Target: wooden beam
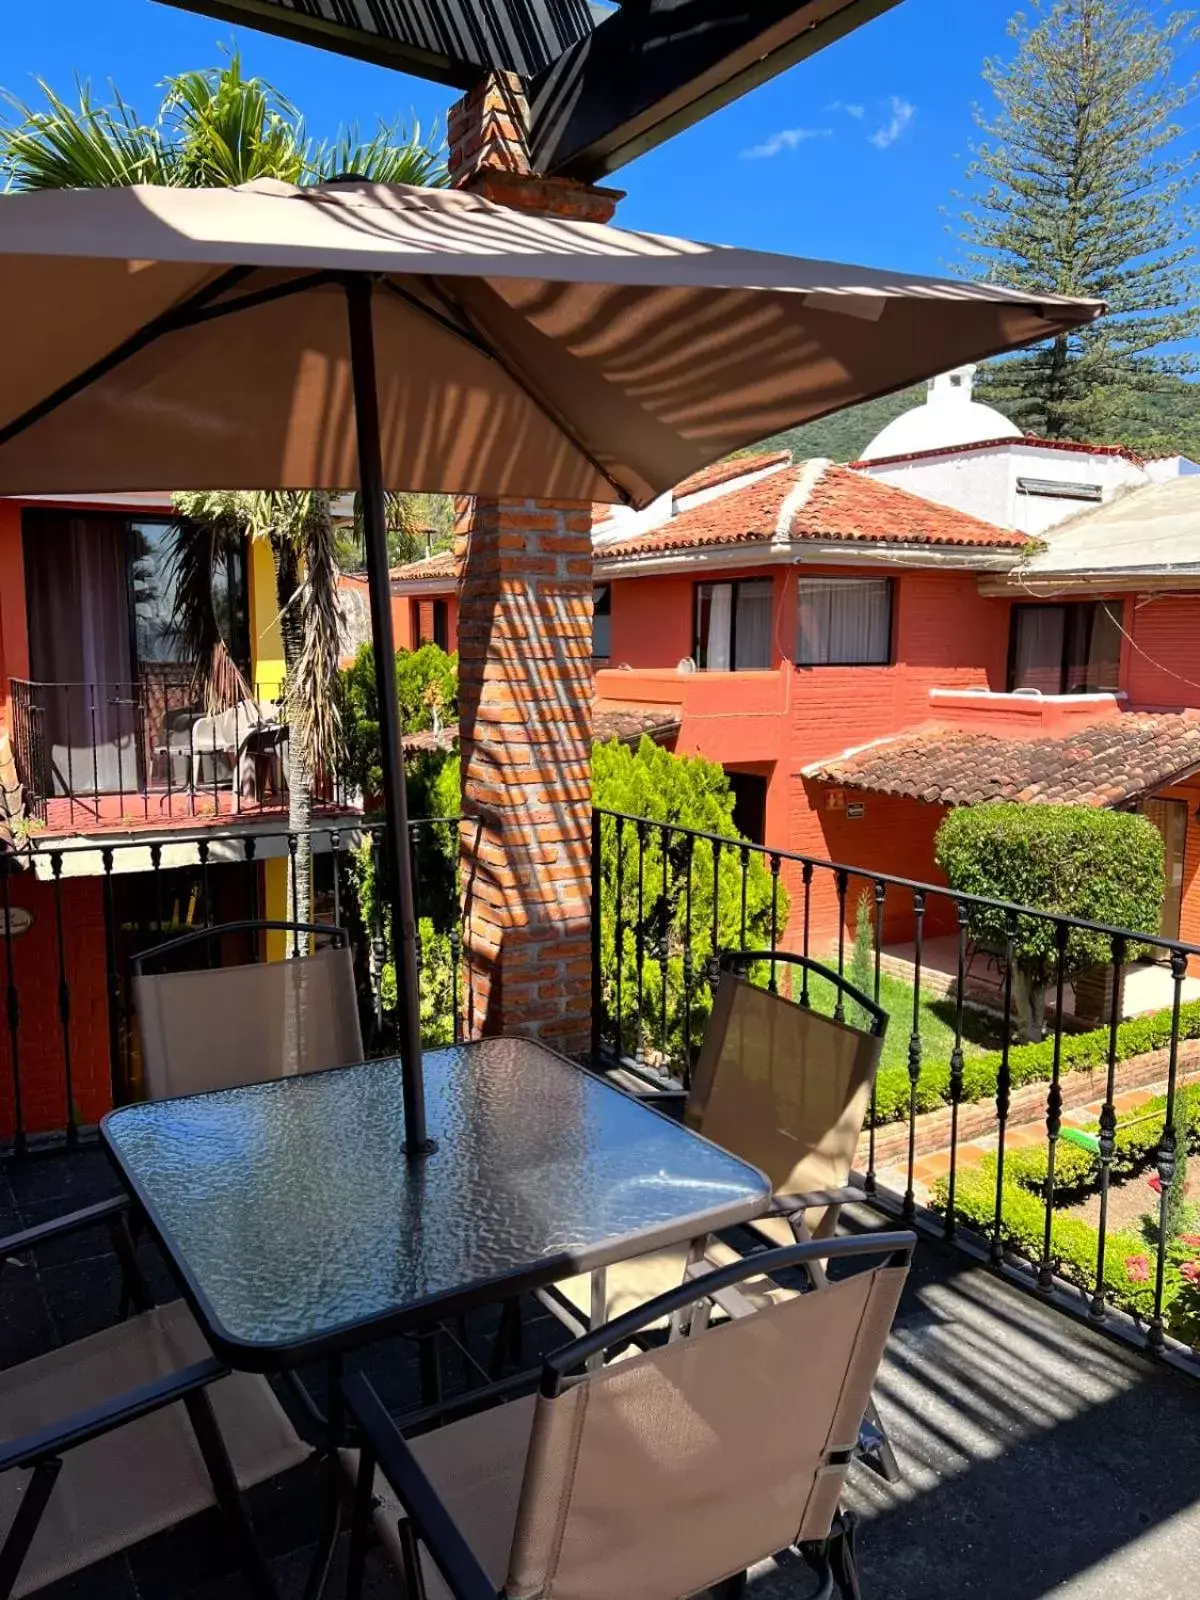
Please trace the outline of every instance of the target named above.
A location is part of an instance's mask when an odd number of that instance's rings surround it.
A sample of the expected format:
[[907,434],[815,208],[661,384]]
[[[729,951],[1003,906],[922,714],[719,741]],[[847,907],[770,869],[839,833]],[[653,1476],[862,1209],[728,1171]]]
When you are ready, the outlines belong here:
[[417,6],[402,0],[372,0],[371,5],[355,5],[352,0],[158,0],[164,4],[342,53],[460,89],[470,88],[488,68],[516,72],[527,78],[542,70],[593,27],[596,14],[587,0],[432,0]]
[[605,175],[898,4],[900,0],[751,0],[732,5],[728,0],[628,0],[538,76],[530,88],[531,154],[535,171],[592,181]]

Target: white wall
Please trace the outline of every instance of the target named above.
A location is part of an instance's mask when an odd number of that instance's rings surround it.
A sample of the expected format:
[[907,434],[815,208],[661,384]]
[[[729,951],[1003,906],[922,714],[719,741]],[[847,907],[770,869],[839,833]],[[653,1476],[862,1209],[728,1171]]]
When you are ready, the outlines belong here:
[[1001,526],[1036,536],[1087,509],[1091,502],[1074,497],[1018,494],[1017,479],[1030,478],[1069,484],[1098,485],[1105,503],[1119,491],[1149,481],[1146,470],[1120,456],[1060,450],[1015,442],[984,449],[921,458],[860,469],[880,480]]

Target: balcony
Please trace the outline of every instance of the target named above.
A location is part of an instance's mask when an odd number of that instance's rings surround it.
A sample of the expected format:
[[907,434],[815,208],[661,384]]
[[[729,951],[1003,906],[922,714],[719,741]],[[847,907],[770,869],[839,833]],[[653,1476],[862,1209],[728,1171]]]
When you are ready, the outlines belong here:
[[[989,907],[940,889],[614,814],[596,815],[593,1064],[628,1084],[688,1081],[709,1004],[714,950],[757,942],[767,983],[772,949],[804,950],[860,979],[851,929],[859,891],[866,888],[877,925],[902,902],[913,921],[914,970],[907,984],[889,976],[875,940],[865,982],[891,1013],[886,1052],[858,1159],[861,1200],[843,1219],[852,1231],[878,1229],[897,1216],[917,1226],[922,1240],[878,1389],[880,1409],[900,1457],[904,1481],[890,1486],[864,1472],[851,1478],[867,1600],[956,1600],[968,1593],[1017,1599],[1189,1593],[1187,1574],[1200,1543],[1200,1372],[1175,1249],[1144,1236],[1145,1273],[1127,1262],[1132,1203],[1160,1212],[1147,1178],[1170,1179],[1172,1114],[1183,1090],[1200,1075],[1200,1029],[1182,999],[1131,1048],[1118,1016],[1093,1039],[1068,1029],[1067,1008],[1050,1005],[1044,1067],[1016,1042],[1013,983],[1001,977],[999,1014],[970,1007],[964,993],[973,918]],[[0,1050],[10,1151],[0,1171],[0,1202],[13,1232],[116,1190],[89,1126],[108,1102],[139,1093],[126,975],[128,953],[186,927],[231,916],[236,885],[250,885],[259,851],[301,843],[280,831],[269,846],[214,827],[175,841],[171,873],[138,842],[113,841],[96,888],[104,913],[100,929],[76,939],[69,864],[75,846],[34,839],[32,872],[5,858],[0,976],[8,993]],[[118,1298],[116,1260],[92,1241],[39,1248],[29,1269],[5,1272],[0,1360],[5,1366],[108,1325]],[[223,1600],[245,1592],[216,1520],[208,1514],[108,1560],[49,1596]],[[446,925],[441,868],[450,831],[445,822],[413,824],[419,916],[430,919],[422,961],[422,1026],[429,1045],[455,1038],[462,995],[458,922]],[[373,1054],[392,1052],[378,950],[355,919],[350,852],[372,826],[314,829],[320,917],[351,927],[365,1030]],[[283,1597],[302,1594],[324,1485],[312,1463],[252,1492],[249,1508]],[[494,1315],[485,1309],[436,1332],[443,1395],[463,1395],[492,1377]],[[397,1416],[421,1408],[420,1362],[399,1339],[372,1348],[359,1362]],[[784,1557],[751,1575],[750,1600],[808,1600],[812,1574]],[[924,941],[955,925],[958,988],[931,996],[922,987]],[[563,1340],[562,1329],[531,1300],[522,1302],[524,1363]],[[84,1081],[87,1036],[109,1016],[108,1081]],[[1140,937],[1161,953],[1174,994],[1184,995],[1188,948]],[[807,936],[831,903],[844,932],[826,949]],[[369,1591],[383,1600],[403,1591],[375,1554]],[[1132,937],[1105,929],[1113,964],[1124,965]],[[139,876],[146,886],[136,927],[124,889]],[[1077,1223],[1092,1227],[1092,1257],[1073,1248]],[[162,1266],[143,1241],[144,1266],[161,1282]],[[31,925],[12,914],[38,894]],[[104,941],[98,997],[94,937]],[[1051,918],[1064,945],[1075,925]],[[327,1593],[338,1595],[344,1546]],[[322,1373],[303,1374],[318,1396]]]
[[[13,753],[24,792],[25,813],[40,834],[58,835],[208,823],[239,816],[259,817],[287,811],[287,729],[273,703],[246,700],[217,715],[206,715],[197,704],[191,671],[185,667],[147,666],[135,682],[55,683],[10,679],[10,712]],[[315,798],[318,810],[346,810],[337,781],[323,778]]]

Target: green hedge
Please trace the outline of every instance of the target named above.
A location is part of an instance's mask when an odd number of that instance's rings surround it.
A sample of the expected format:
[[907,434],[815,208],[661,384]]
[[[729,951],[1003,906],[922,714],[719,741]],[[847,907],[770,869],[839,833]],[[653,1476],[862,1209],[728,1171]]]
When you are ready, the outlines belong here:
[[[1124,1060],[1170,1044],[1172,1012],[1170,1006],[1158,1012],[1124,1021],[1117,1028],[1117,1059]],[[906,1068],[901,1066],[882,1067],[876,1080],[875,1125],[908,1118],[911,1086]],[[1061,1037],[1061,1069],[1062,1073],[1106,1066],[1108,1057],[1109,1029],[1104,1027],[1084,1033]],[[1050,1080],[1053,1061],[1053,1038],[1036,1043],[1011,1045],[1009,1053],[1010,1082],[1013,1089],[1028,1083]],[[963,1070],[963,1101],[972,1103],[995,1095],[1002,1054],[996,1051],[965,1059]],[[950,1100],[950,1070],[948,1060],[923,1063],[916,1091],[916,1108],[919,1113],[936,1109]],[[1200,1038],[1200,1000],[1180,1006],[1180,1040]]]
[[[1155,1156],[1162,1137],[1166,1107],[1166,1095],[1158,1095],[1139,1107],[1132,1120],[1117,1128],[1111,1174],[1118,1181],[1141,1171]],[[1084,1192],[1096,1184],[1100,1169],[1098,1156],[1070,1142],[1060,1139],[1056,1150],[1055,1173],[1056,1195]],[[1006,1178],[1040,1195],[1044,1192],[1048,1168],[1048,1152],[1045,1146],[1017,1148],[1005,1155]],[[1180,1087],[1179,1096],[1188,1120],[1190,1150],[1200,1151],[1200,1083]]]
[[[1110,1304],[1147,1320],[1152,1315],[1154,1301],[1155,1251],[1138,1232],[1109,1231],[1105,1248],[1104,1285]],[[1193,1344],[1200,1338],[1200,1291],[1179,1269],[1196,1258],[1196,1248],[1183,1240],[1171,1243],[1164,1275],[1163,1314],[1171,1334]],[[1056,1212],[1052,1216],[1051,1251],[1061,1276],[1089,1291],[1095,1284],[1099,1231],[1084,1219]],[[1045,1202],[1006,1175],[1002,1193],[1002,1239],[1007,1247],[1034,1262],[1041,1261],[1044,1244]],[[996,1191],[995,1157],[987,1157],[977,1166],[959,1171],[956,1182],[955,1215],[967,1226],[990,1238],[994,1226]],[[939,1179],[933,1186],[934,1207],[944,1212],[948,1202],[948,1179]]]

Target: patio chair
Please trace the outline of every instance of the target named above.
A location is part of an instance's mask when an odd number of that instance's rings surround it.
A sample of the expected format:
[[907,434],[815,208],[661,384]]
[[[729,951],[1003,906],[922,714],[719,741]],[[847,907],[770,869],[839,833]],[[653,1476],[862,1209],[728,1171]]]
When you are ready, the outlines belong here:
[[136,1262],[124,1200],[111,1200],[0,1240],[0,1262],[89,1228],[108,1227],[135,1312],[127,1320],[0,1373],[0,1600],[32,1593],[214,1505],[222,1510],[255,1596],[275,1594],[238,1492],[301,1463],[311,1453],[293,1429],[264,1379],[229,1372],[214,1358],[182,1301],[156,1309]]
[[[644,1097],[664,1105],[683,1100],[686,1125],[764,1171],[773,1183],[775,1213],[747,1225],[771,1245],[791,1244],[798,1238],[832,1238],[842,1206],[857,1196],[848,1183],[889,1019],[884,1011],[837,972],[805,957],[784,952],[736,952],[721,957],[721,977],[689,1091],[660,1091]],[[680,1283],[687,1271],[731,1261],[734,1251],[717,1241],[697,1241],[651,1252],[593,1275],[571,1278],[543,1292],[544,1303],[577,1332],[582,1326],[574,1311],[597,1323]],[[793,992],[824,988],[832,995],[831,1010],[866,1018],[866,1029],[751,983],[747,974],[754,965],[791,970]]]
[[[351,951],[346,930],[335,926],[259,920],[220,924],[184,935],[137,955],[132,962],[134,1002],[140,1029],[146,1094],[156,1100],[355,1063],[364,1058]],[[293,937],[328,941],[313,953],[288,960],[150,973],[145,969],[235,933],[256,935],[279,930]]]
[[[580,1600],[676,1600],[704,1591],[740,1595],[747,1568],[796,1544],[821,1577],[819,1596],[860,1600],[850,1519],[838,1506],[861,1420],[893,1320],[915,1243],[911,1232],[795,1244],[682,1285],[559,1350],[543,1364],[540,1392],[408,1440],[395,1428],[364,1375],[347,1377],[343,1390],[364,1442],[359,1459],[343,1458],[356,1480],[348,1586],[350,1600],[361,1594],[369,1520],[405,1577],[405,1595],[433,1600],[531,1600],[553,1594]],[[860,1268],[826,1288],[712,1327],[704,1311],[714,1289],[735,1293],[742,1279],[763,1267],[773,1274],[804,1267],[823,1252]],[[594,1360],[667,1318],[680,1335],[665,1345],[596,1368]]]

